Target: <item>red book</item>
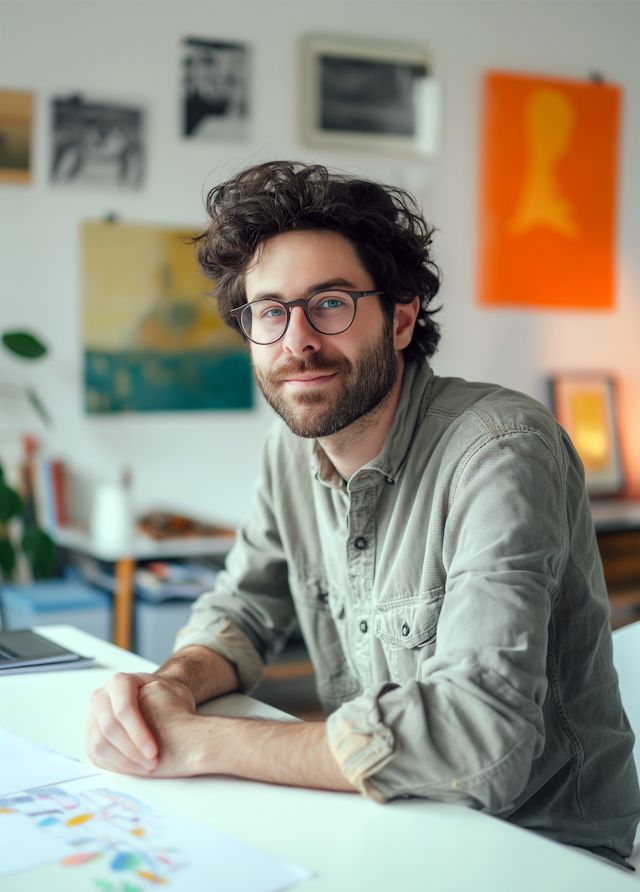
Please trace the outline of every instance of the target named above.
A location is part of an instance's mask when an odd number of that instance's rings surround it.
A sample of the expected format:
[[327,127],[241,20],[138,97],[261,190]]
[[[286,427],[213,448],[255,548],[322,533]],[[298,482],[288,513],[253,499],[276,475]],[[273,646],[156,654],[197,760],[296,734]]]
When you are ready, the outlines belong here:
[[62,462],[58,460],[51,461],[51,471],[53,490],[54,509],[57,528],[67,526],[68,518],[65,494],[65,477],[64,466]]

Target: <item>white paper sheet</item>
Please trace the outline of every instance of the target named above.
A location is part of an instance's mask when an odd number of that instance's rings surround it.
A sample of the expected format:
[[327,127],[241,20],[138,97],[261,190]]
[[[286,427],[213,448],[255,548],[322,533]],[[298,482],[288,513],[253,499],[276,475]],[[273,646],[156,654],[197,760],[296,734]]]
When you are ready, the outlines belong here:
[[16,813],[9,819],[7,810],[0,805],[0,877],[57,861],[61,861],[70,854],[68,844],[52,836],[45,837],[35,821],[24,814]]
[[[88,889],[123,889],[150,890],[161,887],[174,892],[214,889],[218,892],[278,892],[310,878],[310,871],[194,822],[159,805],[146,801],[111,783],[111,777],[101,776],[71,782],[0,799],[0,877],[5,873],[2,889],[45,889],[49,892],[84,892]],[[48,843],[52,840],[65,845],[63,856],[46,867],[11,876],[4,869],[4,839],[19,836],[26,817]],[[39,863],[40,842],[32,842],[34,869]]]
[[96,775],[99,771],[2,728],[0,728],[0,796],[21,791]]

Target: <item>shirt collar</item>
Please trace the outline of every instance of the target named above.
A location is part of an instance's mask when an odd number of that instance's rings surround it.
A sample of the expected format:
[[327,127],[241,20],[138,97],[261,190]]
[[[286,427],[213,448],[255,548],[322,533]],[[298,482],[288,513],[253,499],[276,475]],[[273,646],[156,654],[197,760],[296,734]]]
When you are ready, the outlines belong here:
[[[433,373],[426,360],[406,362],[404,372],[400,399],[393,423],[380,454],[353,475],[347,487],[351,490],[357,486],[358,478],[366,478],[371,476],[365,472],[374,471],[383,475],[389,484],[394,484],[398,482],[412,442],[427,410],[433,382]],[[346,490],[347,486],[333,465],[317,439],[313,444],[312,471],[318,480],[333,488]],[[365,479],[361,482],[366,485]]]

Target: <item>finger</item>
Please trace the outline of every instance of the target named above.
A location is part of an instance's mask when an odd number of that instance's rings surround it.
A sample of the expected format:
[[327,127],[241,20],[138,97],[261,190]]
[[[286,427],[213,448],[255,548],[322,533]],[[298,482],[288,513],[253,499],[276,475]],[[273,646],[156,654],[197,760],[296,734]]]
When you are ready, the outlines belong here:
[[[157,756],[158,748],[154,738],[143,718],[139,708],[138,700],[141,689],[144,690],[145,681],[133,675],[122,673],[117,673],[108,684],[110,698],[111,710],[116,722],[120,725],[139,753],[138,759],[151,759]],[[131,759],[131,753],[127,753]]]
[[[137,701],[140,688],[140,682],[130,684],[125,680],[113,678],[105,688],[99,689],[92,694],[91,699],[92,706],[91,714],[95,719],[100,733],[130,759],[144,765],[145,761],[157,757],[157,746],[153,737],[140,715]],[[137,713],[141,724],[148,739],[142,743],[143,747],[151,743],[151,748],[143,752],[131,737],[130,731],[132,724],[129,720],[129,731],[122,723],[116,714],[116,709],[124,712],[123,702],[128,698],[133,701],[133,707]]]
[[147,759],[143,757],[119,725],[113,718],[109,719],[108,714],[103,711],[100,715],[93,714],[89,716],[86,727],[87,731],[87,748],[92,758],[101,756],[107,746],[112,748],[119,753],[125,760],[136,764],[145,771],[153,770],[158,764],[158,757]]
[[93,718],[87,724],[87,746],[89,755],[93,763],[99,768],[120,773],[141,776],[148,776],[157,766],[157,760],[151,760],[147,765],[131,760],[102,735],[97,724]]

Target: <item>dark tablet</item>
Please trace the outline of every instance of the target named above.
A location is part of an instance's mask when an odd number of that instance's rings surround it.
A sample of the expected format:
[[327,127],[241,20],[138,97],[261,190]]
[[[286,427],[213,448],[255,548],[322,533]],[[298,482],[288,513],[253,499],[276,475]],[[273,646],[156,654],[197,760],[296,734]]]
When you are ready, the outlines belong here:
[[94,658],[87,658],[66,649],[54,643],[29,629],[18,630],[0,630],[0,674],[7,673],[13,670],[31,671],[51,669],[78,668],[89,665],[95,662]]

